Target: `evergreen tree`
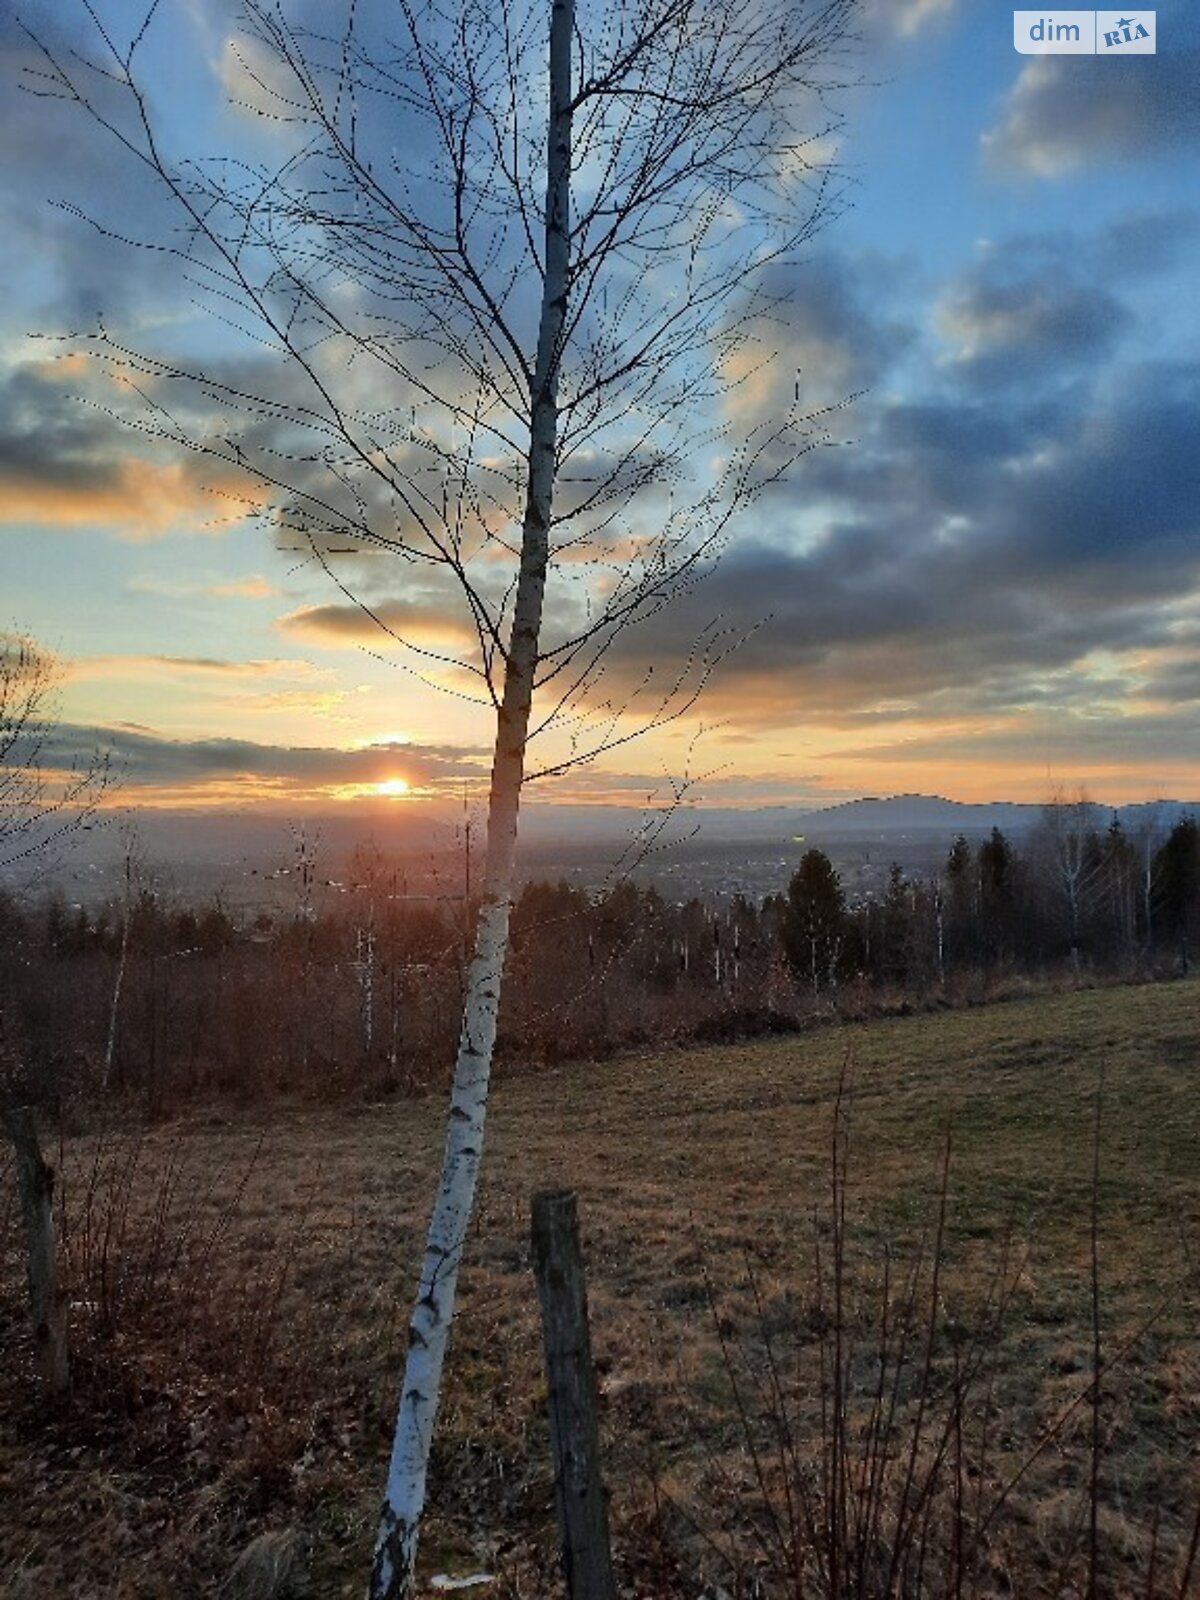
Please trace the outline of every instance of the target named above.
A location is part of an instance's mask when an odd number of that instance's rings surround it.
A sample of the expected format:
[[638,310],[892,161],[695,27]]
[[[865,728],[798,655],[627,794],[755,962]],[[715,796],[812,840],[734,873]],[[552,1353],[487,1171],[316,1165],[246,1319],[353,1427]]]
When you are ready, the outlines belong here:
[[1013,848],[999,828],[994,826],[989,839],[980,845],[977,855],[980,918],[984,943],[988,954],[994,959],[1002,959],[1010,950],[1014,907],[1016,895],[1016,858]]
[[1159,924],[1165,935],[1178,942],[1183,970],[1188,971],[1190,945],[1194,943],[1200,923],[1200,826],[1195,817],[1187,816],[1179,820],[1155,856],[1154,867],[1154,894]]
[[782,927],[785,954],[795,976],[811,983],[814,996],[825,985],[835,983],[844,945],[847,921],[844,895],[839,878],[828,857],[817,848],[807,851],[790,883]]
[[958,834],[947,857],[944,875],[944,910],[945,960],[948,965],[962,965],[971,959],[977,947],[977,876],[971,848],[965,836]]
[[1121,961],[1131,961],[1136,946],[1137,920],[1137,851],[1126,835],[1119,817],[1115,811],[1104,839],[1099,870],[1105,914],[1105,942]]
[[882,926],[883,946],[881,961],[883,975],[890,983],[903,984],[908,980],[914,929],[914,893],[898,863],[893,863],[890,869],[888,884],[882,907]]

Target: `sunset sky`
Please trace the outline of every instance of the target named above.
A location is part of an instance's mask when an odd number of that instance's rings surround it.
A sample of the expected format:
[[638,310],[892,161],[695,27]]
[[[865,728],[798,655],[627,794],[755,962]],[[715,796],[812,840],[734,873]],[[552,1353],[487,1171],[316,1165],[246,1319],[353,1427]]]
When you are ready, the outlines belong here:
[[[627,644],[619,668],[633,683],[651,665],[678,662],[710,624],[746,640],[718,669],[693,715],[543,787],[536,797],[636,804],[680,773],[704,774],[699,797],[719,805],[822,805],[858,795],[921,791],[961,799],[1044,799],[1051,784],[1085,785],[1099,801],[1200,797],[1200,14],[1184,0],[1158,7],[1158,55],[1118,60],[1020,56],[1013,50],[1011,10],[987,0],[885,0],[868,9],[836,154],[853,205],[809,246],[780,337],[784,386],[815,407],[859,396],[833,423],[836,437],[741,522],[717,571]],[[147,804],[316,806],[457,793],[485,782],[490,734],[488,709],[424,683],[313,562],[285,549],[237,480],[116,422],[88,364],[44,336],[87,331],[101,314],[114,336],[151,349],[160,335],[200,349],[227,336],[204,325],[176,262],[108,243],[54,201],[84,206],[117,232],[151,232],[164,203],[70,108],[15,91],[35,57],[16,13],[62,48],[87,39],[83,6],[0,0],[3,330],[0,346],[0,623],[31,633],[63,659],[61,748],[112,747],[124,774],[123,800]],[[145,64],[171,148],[255,154],[272,135],[253,114],[225,0],[163,0]],[[400,562],[353,569],[374,609],[450,650],[467,639],[461,612],[443,589],[415,589]],[[100,7],[127,30],[137,8],[123,0]]]

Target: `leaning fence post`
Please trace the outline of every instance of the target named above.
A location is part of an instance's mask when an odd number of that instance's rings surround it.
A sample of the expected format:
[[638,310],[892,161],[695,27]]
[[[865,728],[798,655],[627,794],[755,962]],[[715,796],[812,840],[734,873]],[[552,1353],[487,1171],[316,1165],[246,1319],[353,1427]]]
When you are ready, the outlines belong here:
[[535,1194],[532,1206],[533,1257],[541,1308],[549,1400],[550,1431],[555,1473],[555,1492],[568,1600],[615,1600],[616,1593],[611,1556],[606,1503],[599,1468],[599,1442],[584,1271],[580,1247],[575,1193],[554,1189]]
[[54,1176],[41,1151],[31,1107],[5,1107],[2,1114],[3,1124],[15,1149],[18,1190],[22,1209],[26,1244],[27,1272],[38,1371],[51,1394],[62,1394],[70,1386],[65,1301],[58,1284],[56,1247],[52,1204]]

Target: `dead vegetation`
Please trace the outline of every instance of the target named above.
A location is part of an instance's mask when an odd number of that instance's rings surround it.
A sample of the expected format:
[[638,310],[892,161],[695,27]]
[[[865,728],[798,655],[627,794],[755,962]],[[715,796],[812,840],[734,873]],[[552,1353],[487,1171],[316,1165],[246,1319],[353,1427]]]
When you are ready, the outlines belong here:
[[[493,1593],[532,1600],[558,1593],[540,1354],[526,1238],[531,1190],[567,1181],[580,1192],[618,1560],[628,1595],[806,1595],[787,1572],[772,1517],[787,1529],[780,1422],[796,1445],[791,1482],[827,1462],[833,1333],[842,1326],[844,1509],[879,1376],[880,1306],[893,1305],[895,1338],[910,1296],[910,1360],[898,1382],[897,1417],[909,1427],[932,1325],[938,1405],[929,1404],[914,1482],[945,1435],[944,1465],[961,1464],[967,1507],[1032,1456],[987,1533],[980,1577],[943,1593],[1086,1594],[1091,1463],[1093,1096],[1104,1072],[1096,1237],[1104,1363],[1096,1503],[1101,1595],[1177,1594],[1197,1497],[1194,1454],[1200,1411],[1193,1263],[1200,1213],[1200,1105],[1194,1094],[1200,1027],[1194,984],[1072,994],[781,1039],[542,1071],[500,1084],[435,1467],[427,1568],[499,1573]],[[212,1108],[148,1128],[66,1131],[53,1155],[76,1361],[73,1395],[53,1409],[36,1392],[26,1329],[11,1171],[3,1170],[1,1331],[8,1358],[0,1384],[0,1593],[132,1599],[229,1594],[359,1595],[364,1580],[403,1344],[403,1317],[439,1148],[440,1096],[405,1103],[247,1112]],[[846,1044],[854,1056],[853,1105],[841,1198],[842,1312],[833,1314],[830,1133]],[[944,1200],[945,1220],[935,1294],[931,1233]],[[954,1146],[943,1195],[939,1150],[948,1121]],[[986,1352],[973,1389],[961,1383],[973,1350]],[[982,1418],[991,1432],[984,1471],[974,1451]],[[886,1545],[890,1502],[879,1495],[876,1533]]]

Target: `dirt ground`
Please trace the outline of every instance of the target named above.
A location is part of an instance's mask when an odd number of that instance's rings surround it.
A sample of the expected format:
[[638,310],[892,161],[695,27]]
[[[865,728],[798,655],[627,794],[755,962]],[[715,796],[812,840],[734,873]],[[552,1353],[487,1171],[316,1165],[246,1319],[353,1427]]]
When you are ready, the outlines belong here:
[[[756,1561],[764,1594],[788,1594],[761,1553],[724,1572],[722,1552],[770,1545],[769,1496],[750,1444],[773,1404],[761,1387],[764,1350],[788,1370],[778,1389],[794,1421],[817,1435],[829,1265],[832,1131],[839,1080],[849,1082],[845,1321],[869,1344],[885,1261],[901,1280],[936,1225],[945,1139],[951,1141],[940,1278],[933,1290],[942,1371],[1003,1280],[1005,1309],[982,1405],[995,1415],[991,1486],[1037,1451],[989,1532],[988,1593],[1048,1594],[1079,1539],[1095,1414],[1087,1404],[1098,1309],[1104,1362],[1097,1528],[1110,1595],[1143,1594],[1146,1562],[1176,1574],[1186,1555],[1200,1447],[1200,1370],[1195,1263],[1200,1241],[1200,988],[1184,983],[1077,993],[819,1031],[801,1038],[628,1058],[510,1077],[495,1087],[478,1212],[462,1280],[423,1551],[426,1571],[499,1573],[489,1595],[560,1594],[528,1220],[532,1192],[547,1185],[576,1188],[583,1221],[614,1538],[624,1594],[698,1596],[719,1577],[731,1595]],[[441,1096],[273,1111],[211,1106],[141,1130],[124,1114],[111,1129],[46,1134],[59,1175],[59,1217],[75,1348],[74,1394],[55,1408],[39,1397],[26,1333],[11,1166],[0,1169],[0,1594],[50,1600],[214,1596],[250,1542],[269,1534],[283,1574],[274,1588],[244,1562],[229,1593],[362,1594],[402,1360],[406,1311],[440,1147]]]

